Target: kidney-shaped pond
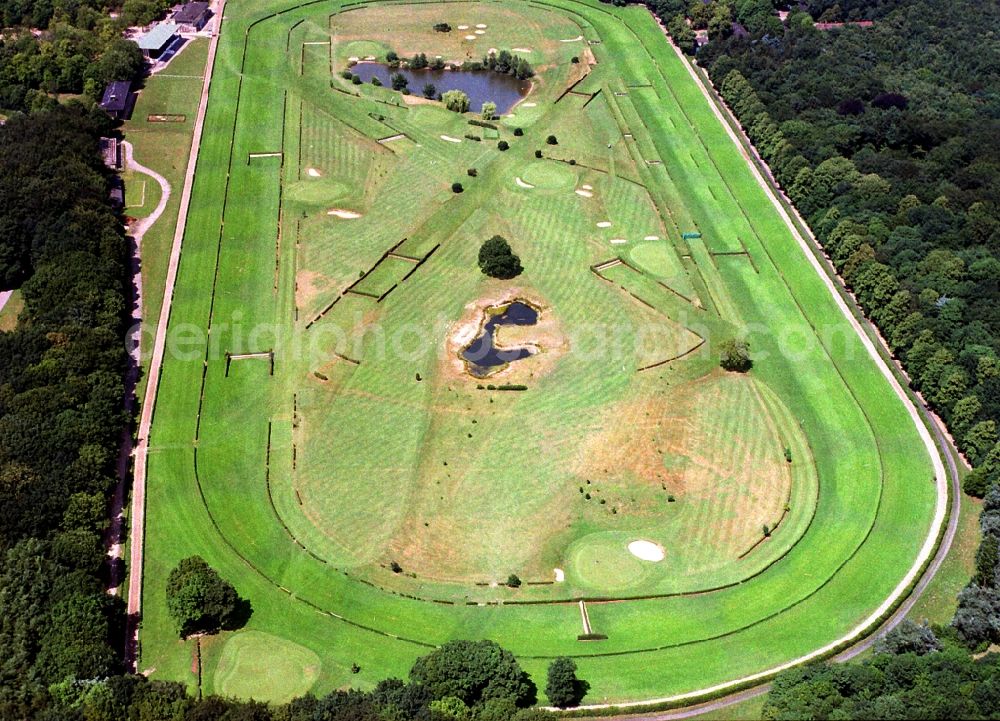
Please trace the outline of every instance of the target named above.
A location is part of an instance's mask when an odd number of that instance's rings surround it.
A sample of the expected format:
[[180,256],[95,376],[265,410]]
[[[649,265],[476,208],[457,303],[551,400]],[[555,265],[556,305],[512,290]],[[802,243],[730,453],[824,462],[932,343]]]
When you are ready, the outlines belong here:
[[470,97],[470,110],[480,112],[484,102],[495,102],[498,114],[505,114],[529,92],[532,83],[528,80],[519,80],[512,76],[491,71],[435,70],[426,69],[412,70],[403,68],[393,69],[384,64],[373,62],[360,62],[350,69],[366,83],[376,76],[384,86],[391,87],[391,74],[400,73],[407,79],[410,94],[421,95],[426,84],[433,84],[437,95],[455,89],[465,92]]
[[533,349],[523,347],[517,348],[498,348],[494,342],[496,328],[505,325],[536,325],[539,312],[530,305],[521,301],[514,301],[509,304],[486,309],[487,319],[483,325],[481,334],[461,352],[461,356],[467,363],[468,370],[473,376],[481,378],[514,361],[534,355]]

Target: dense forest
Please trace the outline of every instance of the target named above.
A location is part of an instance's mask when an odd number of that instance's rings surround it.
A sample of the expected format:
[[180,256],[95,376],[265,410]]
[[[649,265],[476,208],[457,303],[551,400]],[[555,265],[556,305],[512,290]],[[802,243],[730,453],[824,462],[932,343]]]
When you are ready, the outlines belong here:
[[135,43],[122,38],[122,31],[129,26],[147,24],[164,13],[171,3],[164,0],[127,0],[116,18],[107,14],[107,3],[100,0],[0,0],[0,104],[0,112],[42,110],[54,106],[56,94],[84,95],[98,100],[108,81],[138,79],[143,69],[142,55]]
[[123,397],[126,243],[120,221],[108,205],[108,179],[99,154],[98,139],[109,123],[106,114],[75,104],[9,120],[0,130],[0,251],[9,276],[27,277],[21,288],[25,305],[16,330],[0,334],[0,534],[0,718],[26,718],[49,697],[48,687],[67,678],[93,678],[121,672],[117,640],[122,620],[121,601],[104,593],[106,571],[102,532],[107,525],[107,497],[115,482],[115,463],[124,423]]

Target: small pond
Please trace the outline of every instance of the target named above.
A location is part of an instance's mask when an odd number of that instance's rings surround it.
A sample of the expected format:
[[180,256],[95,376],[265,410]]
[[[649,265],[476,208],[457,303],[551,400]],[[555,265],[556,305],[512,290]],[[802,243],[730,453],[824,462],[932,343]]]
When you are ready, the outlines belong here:
[[534,351],[528,348],[499,349],[494,344],[495,329],[499,326],[510,325],[533,325],[537,323],[538,311],[532,306],[520,301],[514,301],[508,305],[487,309],[488,318],[482,329],[482,334],[461,352],[461,357],[467,362],[470,374],[481,379],[504,365],[533,355]]
[[455,89],[465,92],[470,97],[470,111],[479,112],[484,102],[495,102],[498,115],[508,113],[513,106],[527,95],[531,87],[531,80],[519,80],[512,76],[489,71],[437,70],[424,69],[412,70],[403,68],[393,69],[384,64],[373,62],[362,62],[354,65],[350,70],[368,84],[373,77],[378,77],[383,86],[391,88],[391,75],[398,72],[407,78],[411,95],[422,96],[424,85],[433,84],[438,94]]

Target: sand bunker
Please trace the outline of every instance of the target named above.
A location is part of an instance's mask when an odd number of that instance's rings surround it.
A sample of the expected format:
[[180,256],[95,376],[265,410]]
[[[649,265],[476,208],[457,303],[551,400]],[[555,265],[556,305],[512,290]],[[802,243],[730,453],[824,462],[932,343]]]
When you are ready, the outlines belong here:
[[454,143],[460,143],[463,142],[459,139],[446,135],[441,134],[440,137],[443,140]]
[[665,555],[663,547],[650,541],[643,540],[639,540],[628,543],[628,551],[641,560],[656,562],[662,561]]
[[555,581],[558,583],[562,583],[565,579],[565,575],[563,569],[556,568],[554,569]]
[[563,39],[559,41],[565,43],[572,42],[576,42],[582,40],[584,36],[580,35],[576,37],[569,39]]
[[481,29],[486,29],[488,26],[485,24],[479,23],[481,24],[476,24],[476,28]]
[[464,24],[456,26],[458,27],[456,28],[460,30],[465,30],[469,29],[469,26]]
[[580,188],[582,189],[575,189],[575,193],[583,197],[592,198],[594,194],[590,191]]
[[477,35],[465,35],[465,40],[469,41],[473,41],[477,39]]
[[477,30],[475,31],[474,31],[476,35],[481,35],[485,34],[485,31],[483,30]]
[[513,52],[528,53],[532,52],[532,48],[516,47],[511,49]]
[[533,102],[527,102],[520,104],[524,107],[528,108],[537,106],[537,103]]
[[612,223],[609,221],[601,221],[596,223],[597,227],[602,228],[606,228],[611,227]]
[[593,190],[593,186],[592,186],[588,184],[583,184],[581,187],[586,190]]
[[660,239],[659,236],[655,235],[648,235],[644,237],[644,240],[649,241],[655,241]]
[[614,238],[610,240],[611,245],[612,244],[623,244],[627,243],[627,240],[622,238]]
[[321,177],[321,172],[315,168],[310,167],[306,169],[307,174],[311,177]]
[[327,211],[327,215],[334,216],[344,219],[353,219],[362,218],[361,214],[353,211],[338,209],[331,209]]
[[535,186],[524,181],[520,177],[516,177],[515,181],[518,186],[522,188],[531,189],[535,187]]

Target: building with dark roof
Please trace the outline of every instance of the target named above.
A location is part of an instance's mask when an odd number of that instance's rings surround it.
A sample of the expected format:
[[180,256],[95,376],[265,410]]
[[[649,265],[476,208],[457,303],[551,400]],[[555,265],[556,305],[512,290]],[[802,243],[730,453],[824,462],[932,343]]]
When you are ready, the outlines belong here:
[[132,96],[131,91],[132,81],[113,81],[107,85],[101,101],[99,104],[111,117],[120,120],[126,120],[131,110],[131,102]]
[[209,8],[209,2],[196,1],[185,3],[173,16],[173,22],[177,24],[182,32],[195,32],[199,31],[206,25],[212,14]]

